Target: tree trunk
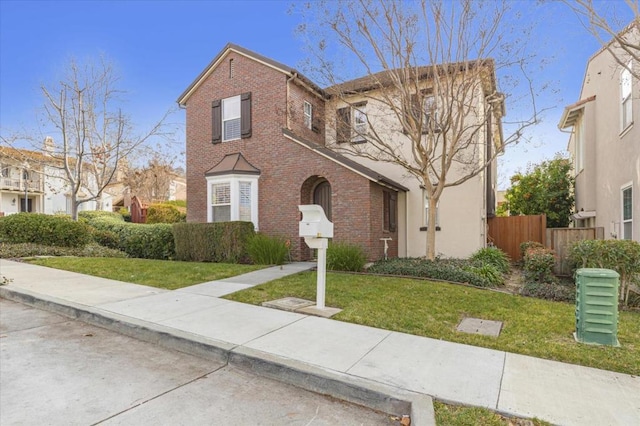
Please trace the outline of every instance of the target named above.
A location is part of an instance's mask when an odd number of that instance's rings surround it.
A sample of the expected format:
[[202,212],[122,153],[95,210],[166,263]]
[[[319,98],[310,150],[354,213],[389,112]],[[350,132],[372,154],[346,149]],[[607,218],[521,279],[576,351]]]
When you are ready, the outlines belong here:
[[78,212],[79,204],[75,195],[72,195],[71,202],[71,216],[74,221],[78,221]]
[[428,213],[427,228],[427,251],[426,256],[428,260],[435,260],[435,249],[436,229],[437,205],[439,200],[434,197],[429,197],[428,203],[429,203]]

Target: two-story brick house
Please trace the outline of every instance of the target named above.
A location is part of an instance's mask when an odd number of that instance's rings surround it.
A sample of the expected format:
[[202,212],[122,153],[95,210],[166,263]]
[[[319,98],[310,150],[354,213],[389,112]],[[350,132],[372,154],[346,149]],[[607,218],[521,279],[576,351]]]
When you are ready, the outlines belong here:
[[[631,239],[640,242],[640,228],[637,224],[640,213],[639,193],[640,183],[640,129],[636,123],[640,121],[640,106],[637,101],[640,94],[640,83],[636,77],[640,71],[638,62],[625,57],[624,53],[613,41],[592,56],[587,64],[579,101],[566,107],[559,123],[559,128],[571,130],[568,147],[574,163],[576,212],[573,217],[577,226],[605,228],[605,238]],[[640,34],[632,24],[620,34],[633,45],[638,45]],[[621,59],[625,66],[619,64],[612,52]]]
[[[186,110],[186,145],[188,221],[203,222],[234,220],[251,220],[259,231],[291,239],[294,257],[306,258],[309,252],[298,236],[299,204],[321,204],[334,226],[335,240],[359,245],[365,249],[370,259],[379,259],[383,256],[384,239],[389,238],[389,256],[424,256],[424,225],[425,209],[423,192],[413,177],[409,177],[398,167],[365,162],[356,157],[348,157],[330,149],[327,140],[332,131],[326,120],[335,120],[334,104],[328,91],[319,87],[294,69],[236,45],[228,44],[180,96],[177,103]],[[440,215],[441,240],[448,256],[465,255],[486,244],[487,194],[495,189],[495,175],[488,172],[452,191],[444,215]],[[454,238],[451,242],[444,234],[444,228]]]

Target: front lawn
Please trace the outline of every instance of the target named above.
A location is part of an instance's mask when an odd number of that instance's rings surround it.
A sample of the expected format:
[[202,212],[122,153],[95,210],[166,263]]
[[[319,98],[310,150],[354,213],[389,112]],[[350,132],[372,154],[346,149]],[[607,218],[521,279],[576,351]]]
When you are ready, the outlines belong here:
[[[622,346],[618,348],[577,344],[572,334],[575,329],[575,307],[572,303],[553,302],[446,283],[378,276],[329,273],[327,277],[326,305],[343,309],[334,319],[390,330],[576,364],[636,375],[640,375],[640,313],[621,311],[619,317],[618,338]],[[227,299],[259,305],[263,302],[289,296],[315,300],[316,274],[311,271],[288,277],[226,296]],[[498,338],[456,332],[456,326],[464,316],[503,321],[503,330]]]
[[189,262],[126,258],[100,258],[53,257],[32,259],[29,263],[86,274],[100,277],[172,290],[214,280],[218,280],[239,275],[263,268],[265,266],[215,263]]

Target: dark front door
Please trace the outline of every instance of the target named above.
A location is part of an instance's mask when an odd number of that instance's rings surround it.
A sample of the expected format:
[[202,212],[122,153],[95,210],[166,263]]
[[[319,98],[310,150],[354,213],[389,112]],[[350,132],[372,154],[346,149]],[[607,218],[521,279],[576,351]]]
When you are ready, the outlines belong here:
[[328,219],[330,221],[332,220],[331,187],[328,181],[324,181],[318,184],[314,190],[313,197],[313,203],[319,205],[323,208]]
[[25,210],[25,200],[26,199],[22,198],[20,200],[20,211],[23,212],[32,212],[32,204],[33,200],[31,199],[27,199],[26,208]]

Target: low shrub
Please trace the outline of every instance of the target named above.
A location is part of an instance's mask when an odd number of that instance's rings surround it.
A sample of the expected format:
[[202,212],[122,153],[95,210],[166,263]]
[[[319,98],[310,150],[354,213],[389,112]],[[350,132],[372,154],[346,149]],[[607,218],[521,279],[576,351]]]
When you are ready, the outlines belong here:
[[91,241],[91,229],[84,223],[74,221],[68,217],[33,213],[19,213],[0,218],[0,240],[11,243],[30,243],[55,246],[72,247],[81,247]]
[[492,264],[483,264],[485,265],[463,267],[463,269],[476,275],[481,277],[488,283],[492,286],[503,286],[505,281],[503,273],[499,270]]
[[234,263],[248,262],[247,246],[250,239],[255,234],[253,224],[249,222],[238,222],[200,223],[178,223],[171,225],[175,243],[175,260],[190,261]]
[[329,244],[327,251],[327,269],[335,271],[343,271],[358,272],[362,271],[366,262],[366,256],[363,250],[360,246],[344,243],[332,243]]
[[0,245],[0,258],[17,258],[39,256],[66,256],[89,257],[111,257],[126,258],[127,254],[119,250],[110,249],[99,245],[95,243],[90,243],[82,247],[64,247],[27,243],[11,244],[5,243]]
[[289,253],[289,248],[284,238],[268,236],[262,233],[258,233],[248,240],[247,250],[249,257],[254,264],[265,265],[281,265],[287,260]]
[[125,222],[131,222],[131,215],[130,211],[126,208],[121,208],[118,212],[118,214],[120,214],[122,218]]
[[555,283],[557,280],[552,271],[555,263],[554,251],[545,248],[537,247],[530,247],[526,252],[523,261],[523,270],[525,281],[525,283]]
[[186,222],[186,213],[181,212],[176,206],[169,204],[162,203],[160,204],[152,204],[148,207],[146,221],[147,224],[164,223],[173,223]]
[[493,266],[499,273],[506,274],[510,272],[511,266],[509,256],[497,247],[489,247],[485,248],[482,248],[478,250],[472,255],[470,259],[475,262],[479,262],[482,266],[487,265]]
[[629,298],[629,289],[632,284],[640,285],[640,243],[630,240],[583,240],[573,243],[569,248],[569,259],[575,268],[604,268],[614,270],[620,274],[620,284],[621,297],[626,304]]
[[91,226],[101,231],[107,231],[117,235],[117,248],[125,252],[131,257],[137,258],[160,259],[172,259],[175,255],[175,250],[174,239],[171,226],[170,224],[135,224],[109,218],[97,218],[91,221]]
[[519,247],[520,249],[521,257],[524,258],[526,251],[530,248],[545,248],[545,246],[539,242],[533,241],[528,241],[521,243]]
[[369,272],[381,274],[412,276],[424,278],[429,278],[452,282],[465,283],[479,287],[492,287],[493,285],[489,280],[477,273],[464,269],[474,267],[473,263],[468,260],[452,259],[437,259],[432,261],[419,258],[398,258],[378,261],[368,269]]
[[100,245],[105,247],[114,249],[118,249],[119,245],[119,240],[118,235],[111,231],[92,228],[92,237],[95,242]]
[[103,211],[82,211],[78,213],[78,220],[83,221],[89,223],[93,220],[99,218],[109,218],[120,221],[123,221],[122,217],[119,213],[115,212]]
[[526,282],[521,289],[521,294],[525,296],[533,297],[555,301],[574,302],[576,297],[575,290],[575,286],[568,286],[557,283],[537,282]]

